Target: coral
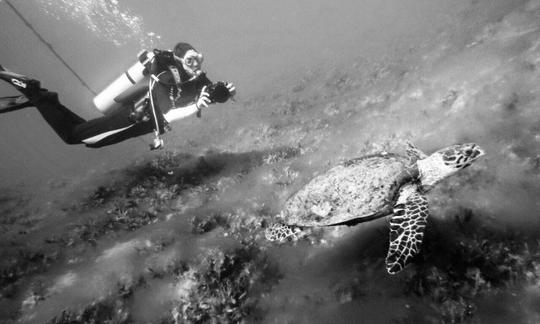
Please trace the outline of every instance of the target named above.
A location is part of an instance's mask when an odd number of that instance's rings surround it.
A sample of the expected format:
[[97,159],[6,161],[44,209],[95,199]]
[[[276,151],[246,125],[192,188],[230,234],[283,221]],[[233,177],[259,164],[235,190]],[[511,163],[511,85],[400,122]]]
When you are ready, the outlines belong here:
[[511,287],[518,287],[529,282],[535,282],[540,278],[535,270],[540,264],[540,253],[537,243],[523,234],[510,229],[499,229],[487,226],[478,220],[481,216],[469,209],[462,209],[449,221],[439,222],[432,220],[426,233],[422,255],[416,260],[414,268],[406,272],[406,293],[414,295],[426,301],[430,308],[443,323],[461,323],[473,317],[477,308],[476,302],[478,298],[497,294]]
[[233,251],[225,253],[217,249],[202,258],[196,270],[187,271],[180,275],[177,286],[183,290],[179,295],[179,300],[172,313],[175,323],[237,323],[245,321],[249,318],[253,319],[261,316],[261,310],[257,306],[258,295],[269,290],[271,286],[275,284],[280,277],[279,272],[260,249],[254,246],[243,246]]
[[65,310],[61,312],[61,314],[46,322],[48,324],[62,324],[111,323],[123,324],[132,322],[129,316],[129,313],[126,308],[125,302],[121,299],[110,297],[95,301],[93,303],[82,310],[76,312]]

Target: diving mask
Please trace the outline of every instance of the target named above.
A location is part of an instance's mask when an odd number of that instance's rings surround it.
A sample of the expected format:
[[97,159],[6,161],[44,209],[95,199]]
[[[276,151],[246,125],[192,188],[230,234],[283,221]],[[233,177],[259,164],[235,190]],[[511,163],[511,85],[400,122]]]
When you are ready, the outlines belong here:
[[203,62],[203,55],[193,50],[188,50],[185,55],[181,58],[175,55],[176,56],[174,56],[177,61],[181,62],[184,67],[193,70],[199,69]]

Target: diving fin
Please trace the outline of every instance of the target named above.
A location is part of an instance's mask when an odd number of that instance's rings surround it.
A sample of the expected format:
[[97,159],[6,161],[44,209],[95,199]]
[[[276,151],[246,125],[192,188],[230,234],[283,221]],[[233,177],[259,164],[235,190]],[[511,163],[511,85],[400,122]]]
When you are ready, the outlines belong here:
[[39,91],[40,87],[40,83],[38,80],[32,79],[26,76],[6,70],[3,66],[0,65],[0,79],[5,81],[11,84],[19,91],[25,95],[31,97],[35,93]]
[[16,96],[0,97],[0,114],[9,112],[21,109],[32,106],[34,105],[24,96],[20,95],[21,96]]

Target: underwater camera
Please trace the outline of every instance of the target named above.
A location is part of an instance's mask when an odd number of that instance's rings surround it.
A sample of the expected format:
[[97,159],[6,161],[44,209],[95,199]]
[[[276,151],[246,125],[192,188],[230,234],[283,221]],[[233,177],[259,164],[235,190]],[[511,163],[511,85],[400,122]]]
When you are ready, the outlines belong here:
[[226,86],[225,82],[220,81],[215,83],[211,85],[207,86],[206,91],[207,91],[209,95],[209,99],[213,102],[223,103],[227,101],[230,97],[230,93],[227,87]]

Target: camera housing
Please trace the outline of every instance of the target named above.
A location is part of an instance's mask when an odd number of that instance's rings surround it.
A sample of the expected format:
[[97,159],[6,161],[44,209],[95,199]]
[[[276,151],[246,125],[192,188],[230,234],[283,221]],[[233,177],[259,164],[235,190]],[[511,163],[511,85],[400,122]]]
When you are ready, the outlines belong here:
[[212,102],[223,103],[227,101],[230,97],[230,92],[228,88],[226,86],[225,82],[220,81],[208,86],[207,87],[206,91],[208,92],[210,101]]

